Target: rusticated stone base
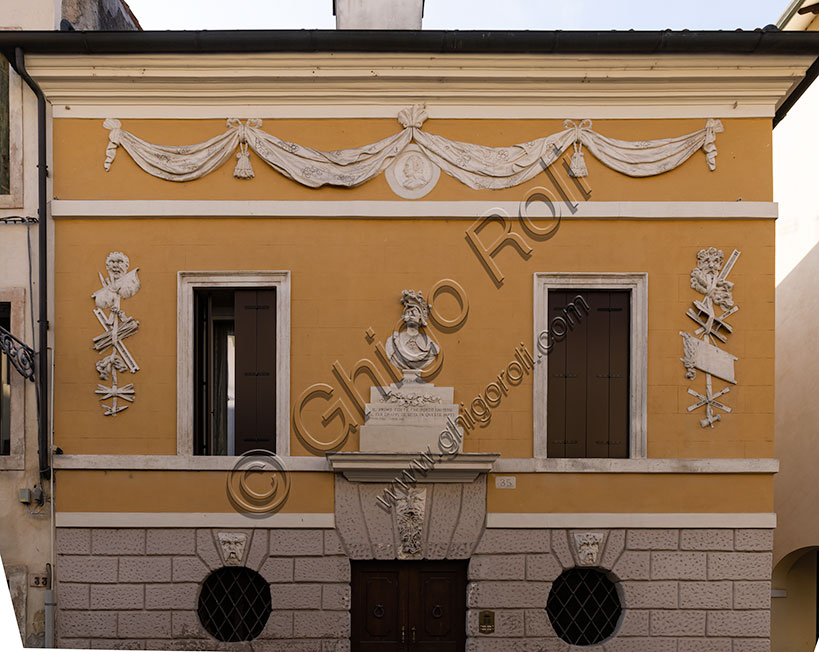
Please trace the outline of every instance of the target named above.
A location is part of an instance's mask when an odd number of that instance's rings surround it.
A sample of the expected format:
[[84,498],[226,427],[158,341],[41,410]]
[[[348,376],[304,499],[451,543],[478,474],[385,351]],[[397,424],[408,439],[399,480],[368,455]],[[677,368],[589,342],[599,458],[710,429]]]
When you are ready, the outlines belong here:
[[[372,516],[369,502],[358,498],[352,521],[365,528],[361,535],[371,548],[350,550],[357,530],[348,527],[347,543],[333,530],[309,529],[57,528],[58,638],[60,647],[127,649],[243,650],[313,652],[344,652],[350,649],[350,558],[395,558],[401,532],[387,519],[383,528]],[[592,566],[608,570],[617,585],[625,611],[614,635],[602,644],[588,648],[608,652],[769,652],[771,548],[772,530],[629,529],[556,530],[506,529],[473,529],[473,520],[483,521],[480,508],[473,515],[471,493],[458,494],[459,501],[435,486],[422,539],[426,558],[437,557],[445,547],[447,558],[470,558],[466,593],[468,652],[568,652],[571,648],[556,636],[545,610],[552,583],[567,567]],[[274,609],[260,637],[250,643],[227,644],[216,641],[201,627],[196,611],[200,585],[211,571],[225,565],[217,534],[220,530],[247,534],[242,564],[261,573],[270,584]],[[478,612],[486,609],[495,611],[495,633],[479,633]],[[458,522],[446,522],[437,515],[450,498],[461,506]],[[468,532],[461,546],[451,546],[459,529]],[[596,541],[591,551],[580,543]]]
[[[112,529],[57,528],[58,630],[59,647],[118,649],[233,650],[316,652],[344,652],[349,650],[350,618],[350,563],[334,530],[200,529],[170,529],[134,528]],[[251,643],[220,643],[202,628],[196,612],[200,585],[211,571],[225,565],[216,534],[221,530],[248,534],[242,565],[257,571],[270,583],[274,609],[261,635]]]
[[[592,531],[603,536],[594,566],[610,571],[612,579],[616,581],[624,610],[615,634],[601,644],[587,648],[615,652],[769,652],[772,530],[635,529],[631,530],[539,530],[487,529],[472,557],[469,568],[467,635],[469,652],[566,652],[572,648],[556,636],[545,609],[552,582],[567,568],[590,564],[579,554],[575,534]],[[495,611],[495,634],[479,634],[478,612],[487,609]]]

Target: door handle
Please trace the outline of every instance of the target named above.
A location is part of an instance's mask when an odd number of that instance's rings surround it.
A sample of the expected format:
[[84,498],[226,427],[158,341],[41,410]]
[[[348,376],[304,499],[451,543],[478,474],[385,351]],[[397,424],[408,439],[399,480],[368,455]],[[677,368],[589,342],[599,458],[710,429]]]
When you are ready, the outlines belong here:
[[405,644],[406,642],[406,626],[402,624],[401,628],[400,643]]
[[411,631],[411,643],[414,644],[416,643],[416,628],[413,626],[410,631]]

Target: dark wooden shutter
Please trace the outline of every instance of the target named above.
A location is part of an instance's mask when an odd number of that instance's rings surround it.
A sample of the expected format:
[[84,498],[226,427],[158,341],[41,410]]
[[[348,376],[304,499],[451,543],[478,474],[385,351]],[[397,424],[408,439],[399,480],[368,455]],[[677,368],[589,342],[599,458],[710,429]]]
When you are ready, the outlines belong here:
[[610,308],[609,387],[609,452],[608,457],[628,458],[629,454],[630,408],[630,292],[610,292]]
[[[541,350],[537,352],[547,355],[546,361],[548,373],[547,382],[547,457],[567,457],[566,450],[567,381],[566,372],[567,344],[565,340],[551,340],[553,344],[551,350],[547,352]],[[553,315],[565,305],[566,292],[550,291],[548,295],[548,305],[547,322],[551,321]],[[548,345],[548,340],[544,345]]]
[[[574,322],[563,341],[556,340],[548,359],[547,400],[547,457],[591,458],[628,457],[629,399],[630,293],[626,291],[550,291],[548,298],[548,316],[550,329],[555,317],[562,317],[566,323]],[[579,295],[583,296],[591,311],[580,310],[580,319],[573,313],[570,321],[565,307]]]
[[209,353],[212,349],[211,318],[211,302],[208,294],[196,292],[194,296],[194,310],[195,314],[194,335],[195,346],[194,355],[194,374],[195,382],[194,393],[194,430],[195,434],[194,453],[198,455],[205,455],[210,454],[211,431],[211,421],[209,417],[211,410],[210,383],[211,369]]
[[252,449],[264,449],[275,452],[276,430],[276,397],[275,393],[276,377],[276,302],[275,289],[241,289],[234,292],[235,354],[236,369],[235,374],[235,454],[240,455]]

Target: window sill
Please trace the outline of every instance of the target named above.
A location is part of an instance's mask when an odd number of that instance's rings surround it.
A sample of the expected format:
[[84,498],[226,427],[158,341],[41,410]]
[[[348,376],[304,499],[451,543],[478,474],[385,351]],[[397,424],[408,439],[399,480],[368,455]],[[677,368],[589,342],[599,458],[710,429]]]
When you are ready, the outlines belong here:
[[741,458],[671,459],[649,458],[616,459],[602,458],[499,458],[493,469],[493,473],[752,473],[767,474],[779,472],[779,463],[778,459]]
[[12,471],[25,469],[24,455],[20,454],[13,454],[11,455],[6,455],[0,456],[0,471],[7,470]]
[[[239,456],[204,456],[182,455],[60,455],[54,457],[54,468],[59,469],[98,469],[121,470],[170,470],[195,471],[232,470],[245,457]],[[330,465],[324,457],[306,456],[280,456],[279,459],[288,471],[330,471]]]
[[[707,459],[663,459],[655,458],[633,459],[497,458],[492,467],[491,473],[720,473],[771,474],[779,471],[779,460],[769,458]],[[234,456],[123,455],[59,455],[54,457],[54,468],[59,469],[185,470],[192,471],[231,470],[243,457]],[[284,456],[279,458],[289,471],[308,471],[330,472],[333,468],[327,458],[314,456]],[[18,467],[5,465],[17,457],[0,459],[0,470]],[[22,459],[19,463],[22,469]]]

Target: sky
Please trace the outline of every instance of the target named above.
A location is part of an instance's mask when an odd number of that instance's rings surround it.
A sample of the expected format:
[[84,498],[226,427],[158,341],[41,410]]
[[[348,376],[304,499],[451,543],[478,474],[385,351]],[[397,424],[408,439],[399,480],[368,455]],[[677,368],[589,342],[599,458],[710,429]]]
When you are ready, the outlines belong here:
[[[774,23],[787,7],[787,0],[492,0],[426,0],[423,27],[427,29],[513,29],[518,30],[629,29],[642,30],[665,29],[752,29]],[[223,0],[126,0],[144,29],[153,30],[280,29],[335,29],[332,8],[332,0],[231,0],[227,3]]]

